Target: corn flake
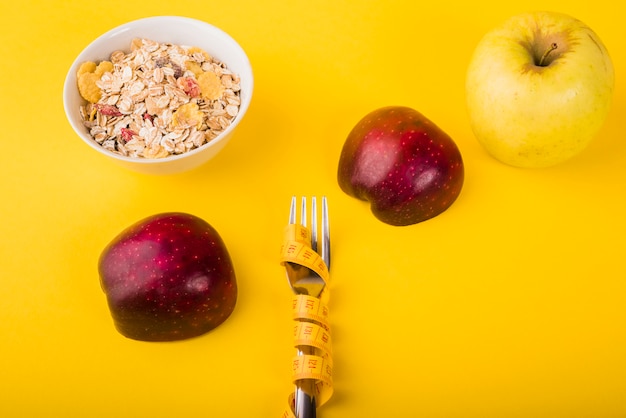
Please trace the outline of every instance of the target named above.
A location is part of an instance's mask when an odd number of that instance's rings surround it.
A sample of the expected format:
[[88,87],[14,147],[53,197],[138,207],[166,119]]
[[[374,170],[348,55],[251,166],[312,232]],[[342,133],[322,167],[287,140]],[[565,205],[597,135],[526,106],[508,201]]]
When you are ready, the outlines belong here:
[[195,76],[196,78],[200,77],[198,76],[203,73],[203,71],[199,63],[195,61],[191,60],[189,60],[185,62],[185,66],[187,70],[191,71]]
[[204,113],[200,111],[198,104],[193,102],[185,104],[181,106],[173,113],[172,118],[172,123],[174,127],[187,128],[196,126],[196,129],[200,129],[204,118]]
[[100,76],[106,72],[112,72],[114,67],[113,68],[113,64],[109,61],[101,61],[97,66],[94,71],[96,74],[100,75]]
[[79,75],[77,80],[79,92],[82,97],[86,100],[91,103],[96,103],[100,100],[102,93],[101,89],[96,84],[99,79],[100,79],[100,75],[96,74],[92,72],[87,72]]
[[95,71],[97,67],[96,63],[91,61],[88,61],[81,64],[77,72],[77,76],[84,73],[90,73],[95,72]]
[[202,49],[198,47],[190,47],[187,52],[189,55],[200,54],[204,57],[205,61],[211,61],[212,59],[210,55],[205,51]]
[[108,61],[102,61],[97,66],[94,62],[88,61],[81,64],[77,72],[77,82],[80,95],[86,100],[91,103],[95,103],[100,100],[102,93],[101,89],[96,84],[105,72],[109,72],[113,70],[113,64]]
[[198,76],[198,83],[200,87],[202,97],[207,100],[216,100],[220,98],[224,92],[224,87],[220,79],[214,72],[208,71],[204,72]]

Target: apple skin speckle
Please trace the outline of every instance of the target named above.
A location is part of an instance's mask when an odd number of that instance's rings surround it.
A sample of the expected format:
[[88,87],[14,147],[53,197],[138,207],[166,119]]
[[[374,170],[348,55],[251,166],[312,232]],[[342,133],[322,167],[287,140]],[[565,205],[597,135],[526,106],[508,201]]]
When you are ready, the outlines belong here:
[[144,341],[174,341],[198,336],[212,330],[226,320],[234,310],[237,297],[237,286],[234,268],[224,243],[216,230],[203,220],[190,214],[172,212],[151,216],[128,227],[112,240],[102,252],[98,265],[101,286],[107,297],[109,308],[117,330],[128,338]]
[[390,106],[373,111],[360,120],[348,135],[340,156],[337,178],[341,189],[350,196],[370,202],[372,213],[381,221],[394,226],[412,225],[434,217],[446,210],[456,199],[460,193],[464,180],[464,167],[461,154],[455,142],[437,126],[417,111],[408,107]]

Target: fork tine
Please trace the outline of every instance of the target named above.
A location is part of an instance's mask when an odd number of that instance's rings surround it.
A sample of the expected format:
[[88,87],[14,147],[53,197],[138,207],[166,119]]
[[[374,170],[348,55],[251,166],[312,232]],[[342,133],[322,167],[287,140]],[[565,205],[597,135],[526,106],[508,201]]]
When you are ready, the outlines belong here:
[[326,264],[328,269],[330,267],[330,235],[328,213],[328,207],[327,200],[326,196],[322,196],[322,233],[321,252],[322,258]]
[[317,219],[317,201],[315,195],[311,199],[311,248],[317,252],[318,242]]
[[301,215],[300,213],[301,219],[301,225],[305,227],[307,227],[307,212],[306,197],[303,196],[301,199]]
[[291,204],[290,209],[289,220],[289,224],[295,224],[296,222],[296,196],[292,196]]
[[[310,216],[311,230],[311,248],[318,253],[318,242],[320,248],[319,252],[327,266],[330,267],[330,236],[328,214],[328,206],[326,196],[322,196],[321,233],[321,243],[318,239],[318,231],[317,200],[316,196],[311,196],[311,211]],[[307,198],[303,195],[301,199],[300,218],[301,225],[306,227],[308,223],[307,206]],[[296,205],[297,200],[296,196],[292,196],[289,218],[289,224],[296,224],[297,212]]]

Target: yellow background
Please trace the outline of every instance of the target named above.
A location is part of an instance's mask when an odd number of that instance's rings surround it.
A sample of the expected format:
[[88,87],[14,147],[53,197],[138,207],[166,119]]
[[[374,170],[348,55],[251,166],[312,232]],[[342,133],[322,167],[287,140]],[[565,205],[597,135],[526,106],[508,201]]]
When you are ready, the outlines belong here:
[[[335,395],[319,412],[320,417],[499,417],[626,417],[626,268],[624,262],[626,226],[626,146],[624,140],[626,101],[626,26],[614,0],[478,1],[184,1],[20,1],[0,5],[0,116],[2,123],[0,159],[0,417],[279,417],[290,390],[290,289],[277,259],[291,195],[328,195],[331,212],[333,256],[330,309],[334,335]],[[253,104],[230,145],[212,162],[190,173],[166,177],[145,176],[125,170],[92,151],[72,132],[62,107],[62,83],[73,58],[96,36],[122,23],[147,16],[172,14],[202,19],[229,32],[247,51],[255,72]],[[566,12],[586,22],[600,35],[613,57],[617,81],[612,111],[600,135],[582,155],[555,168],[536,170],[513,169],[489,158],[471,134],[464,104],[464,77],[470,54],[483,33],[514,13],[538,9]],[[220,232],[234,261],[240,290],[237,308],[229,320],[214,331],[196,339],[174,343],[145,343],[127,340],[114,330],[95,268],[101,250],[120,230],[144,217],[172,209],[202,216]],[[411,106],[425,114],[455,139],[465,159],[466,181],[461,196],[447,212],[422,224],[401,228],[384,225],[372,216],[367,205],[343,194],[336,183],[336,168],[343,141],[354,124],[372,109],[393,104]]]

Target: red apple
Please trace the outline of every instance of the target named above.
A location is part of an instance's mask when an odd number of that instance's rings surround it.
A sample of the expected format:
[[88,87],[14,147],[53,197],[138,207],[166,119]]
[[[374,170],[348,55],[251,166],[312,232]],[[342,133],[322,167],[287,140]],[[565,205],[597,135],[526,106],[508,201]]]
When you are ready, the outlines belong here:
[[464,166],[460,152],[454,141],[431,121],[415,110],[407,107],[390,106],[373,111],[360,120],[348,135],[340,156],[338,171],[338,181],[342,190],[352,197],[370,202],[371,209],[376,218],[390,225],[401,226],[415,224],[434,217],[446,210],[456,199],[460,193],[464,179]]
[[210,331],[226,320],[234,310],[237,297],[236,279],[233,266],[225,245],[216,230],[203,220],[193,215],[182,213],[163,213],[146,218],[127,228],[111,241],[103,251],[99,261],[99,270],[101,285],[107,297],[108,305],[116,327],[121,334],[132,339],[146,341],[172,341],[194,337]]

